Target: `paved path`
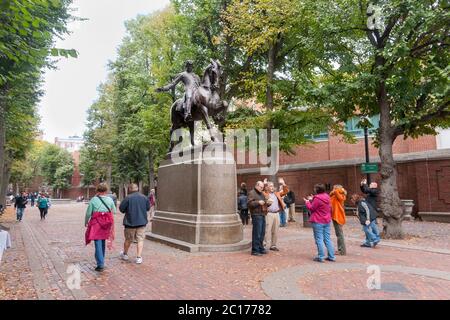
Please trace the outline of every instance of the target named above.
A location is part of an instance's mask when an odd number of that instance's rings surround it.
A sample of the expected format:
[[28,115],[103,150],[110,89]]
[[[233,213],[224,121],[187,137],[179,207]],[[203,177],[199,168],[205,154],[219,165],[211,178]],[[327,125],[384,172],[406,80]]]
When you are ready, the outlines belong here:
[[[408,240],[384,241],[375,249],[360,248],[362,233],[359,226],[350,220],[345,230],[347,236],[348,256],[338,256],[338,262],[319,264],[311,260],[316,251],[310,229],[305,229],[294,223],[280,230],[280,252],[272,252],[262,257],[251,256],[248,252],[222,253],[201,253],[191,254],[154,242],[146,241],[143,256],[145,262],[141,265],[121,261],[118,257],[123,239],[121,224],[121,216],[117,216],[115,249],[107,254],[107,270],[101,274],[96,273],[92,246],[83,245],[85,204],[56,205],[52,208],[46,221],[40,221],[37,208],[27,209],[24,221],[19,224],[4,217],[0,222],[10,228],[14,248],[5,252],[0,269],[0,299],[196,299],[433,299],[450,299],[450,253],[446,245],[450,237],[450,225],[425,223],[409,223],[404,226],[410,234]],[[381,287],[377,290],[368,290],[366,280],[372,275],[366,271],[371,264],[380,269]],[[78,268],[80,270],[81,284],[79,289],[71,285]],[[251,237],[251,227],[247,226],[244,232],[246,239]],[[134,258],[134,246],[129,257]],[[433,234],[441,241],[436,243]]]

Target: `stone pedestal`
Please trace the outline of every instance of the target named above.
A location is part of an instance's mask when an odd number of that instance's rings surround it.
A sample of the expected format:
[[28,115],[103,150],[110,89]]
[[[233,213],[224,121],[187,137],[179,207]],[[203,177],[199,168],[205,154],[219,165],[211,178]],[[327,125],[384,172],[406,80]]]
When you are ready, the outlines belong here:
[[224,251],[236,251],[250,248],[251,242],[243,240],[243,227],[237,212],[237,196],[236,167],[232,153],[224,152],[225,145],[218,143],[184,150],[183,157],[179,157],[180,153],[169,154],[167,159],[161,163],[158,173],[157,206],[150,231],[146,238],[167,244],[189,252]]
[[403,209],[403,220],[406,221],[412,221],[412,217],[411,214],[413,210],[414,205],[414,201],[412,200],[400,200],[402,201]]

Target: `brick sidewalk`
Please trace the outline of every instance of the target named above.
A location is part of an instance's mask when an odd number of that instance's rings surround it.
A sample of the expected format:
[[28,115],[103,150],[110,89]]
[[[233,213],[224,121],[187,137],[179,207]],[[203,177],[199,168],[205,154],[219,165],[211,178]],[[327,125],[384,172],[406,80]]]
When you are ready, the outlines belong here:
[[[201,253],[191,254],[150,241],[145,242],[142,265],[121,261],[118,257],[123,239],[121,222],[122,216],[116,215],[116,233],[115,250],[107,252],[106,271],[101,274],[96,273],[93,246],[84,246],[84,204],[67,205],[56,205],[50,210],[47,221],[40,222],[37,208],[27,208],[23,223],[0,221],[10,228],[14,248],[5,252],[0,269],[0,299],[206,299],[276,299],[284,297],[281,293],[286,283],[291,289],[290,296],[294,298],[357,299],[448,299],[450,295],[450,279],[446,278],[450,265],[450,255],[445,253],[446,246],[450,238],[449,225],[426,223],[405,223],[406,233],[415,234],[422,233],[426,237],[413,237],[408,240],[395,241],[396,246],[382,244],[374,250],[359,247],[362,232],[357,224],[350,221],[346,229],[348,256],[339,257],[337,263],[317,264],[311,260],[316,252],[311,229],[304,229],[298,224],[292,224],[280,230],[280,252],[272,252],[262,257],[251,256],[248,252],[222,253]],[[365,283],[368,276],[364,266],[373,264],[401,272],[382,271],[382,280],[387,284],[381,290],[369,291]],[[81,290],[71,290],[66,286],[67,269],[73,263],[81,268]],[[402,272],[406,267],[424,270],[422,275]],[[251,226],[245,228],[245,238],[251,238]],[[359,266],[347,272],[341,269],[347,266]],[[135,247],[130,252],[131,261],[135,255]],[[442,249],[444,253],[435,253],[433,249]],[[433,233],[439,239],[438,243],[432,238]],[[419,250],[423,247],[432,251]]]

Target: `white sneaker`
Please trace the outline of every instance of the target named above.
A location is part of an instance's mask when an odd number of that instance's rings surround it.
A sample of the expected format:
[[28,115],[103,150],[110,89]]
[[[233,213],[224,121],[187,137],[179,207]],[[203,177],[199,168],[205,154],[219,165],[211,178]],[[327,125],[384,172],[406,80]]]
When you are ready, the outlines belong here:
[[137,257],[136,260],[136,264],[142,264],[143,259],[141,258],[143,257]]
[[128,255],[127,255],[122,252],[120,254],[120,258],[125,261],[128,261],[129,259]]

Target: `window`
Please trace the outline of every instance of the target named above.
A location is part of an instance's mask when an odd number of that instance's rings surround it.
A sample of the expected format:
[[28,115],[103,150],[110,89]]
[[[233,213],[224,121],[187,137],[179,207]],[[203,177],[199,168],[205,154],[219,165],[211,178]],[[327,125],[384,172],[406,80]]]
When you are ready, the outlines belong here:
[[[346,131],[353,134],[356,137],[363,137],[364,135],[364,128],[358,126],[359,121],[360,123],[360,118],[358,117],[353,117],[346,122]],[[369,135],[373,135],[379,127],[380,116],[378,115],[370,117],[370,121],[372,125],[372,126],[369,130]]]

